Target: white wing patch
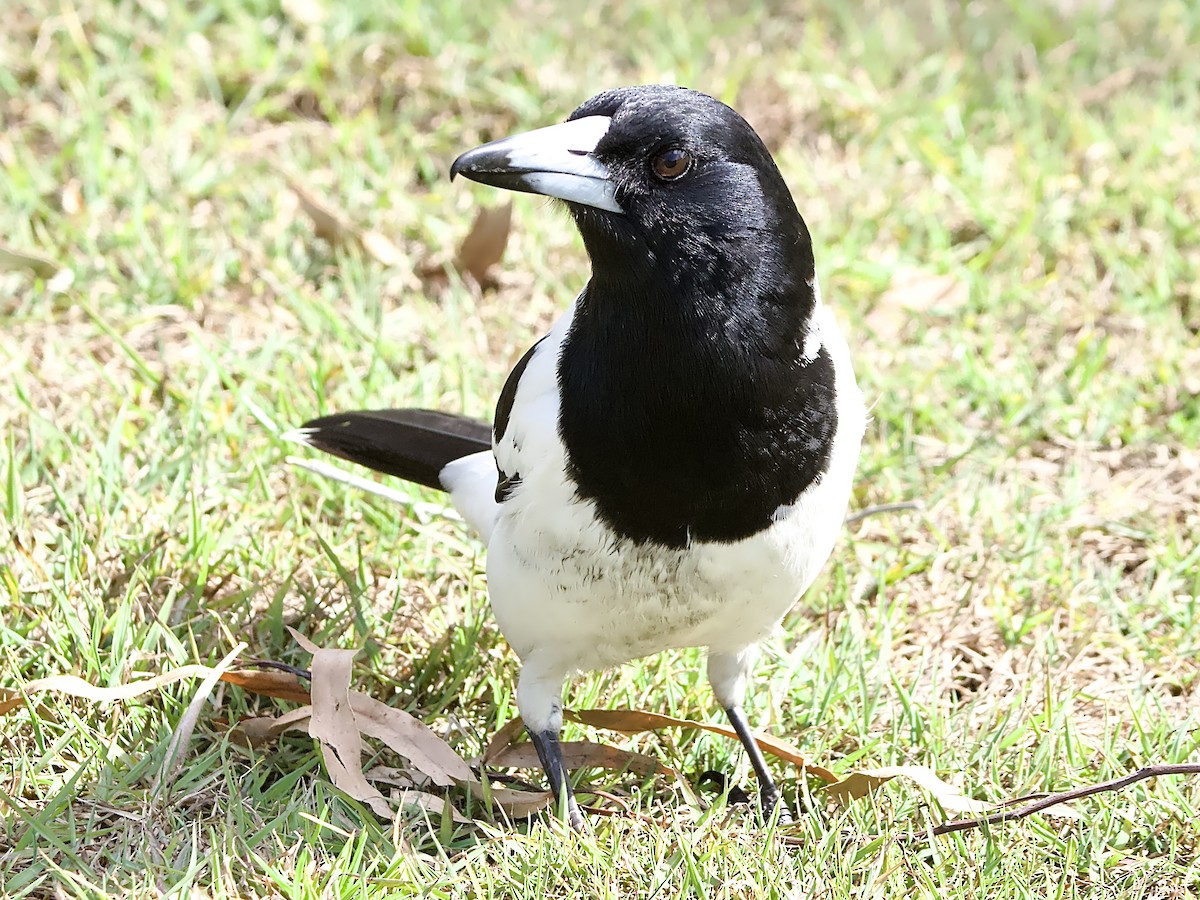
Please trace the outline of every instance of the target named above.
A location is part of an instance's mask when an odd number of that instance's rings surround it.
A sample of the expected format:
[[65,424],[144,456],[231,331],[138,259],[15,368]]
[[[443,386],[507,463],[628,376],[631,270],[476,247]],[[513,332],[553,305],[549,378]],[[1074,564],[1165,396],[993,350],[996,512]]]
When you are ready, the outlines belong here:
[[[558,411],[557,363],[560,347],[568,331],[574,312],[573,303],[547,335],[534,349],[518,382],[507,425],[502,438],[491,451],[471,455],[449,463],[440,473],[440,481],[450,492],[453,506],[488,544],[502,510],[518,505],[527,480],[544,472],[547,467],[563,472],[564,450],[558,436]],[[504,504],[495,501],[499,475],[497,469],[519,481]]]

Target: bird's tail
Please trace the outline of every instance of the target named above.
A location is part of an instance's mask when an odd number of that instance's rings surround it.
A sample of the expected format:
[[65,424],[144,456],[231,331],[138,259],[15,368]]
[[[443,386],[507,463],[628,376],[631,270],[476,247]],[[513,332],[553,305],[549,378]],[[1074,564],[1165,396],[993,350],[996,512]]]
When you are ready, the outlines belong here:
[[491,449],[491,429],[487,424],[468,418],[424,409],[392,409],[344,412],[325,416],[308,421],[285,437],[378,471],[434,488],[446,490],[438,475],[447,464],[463,457]]

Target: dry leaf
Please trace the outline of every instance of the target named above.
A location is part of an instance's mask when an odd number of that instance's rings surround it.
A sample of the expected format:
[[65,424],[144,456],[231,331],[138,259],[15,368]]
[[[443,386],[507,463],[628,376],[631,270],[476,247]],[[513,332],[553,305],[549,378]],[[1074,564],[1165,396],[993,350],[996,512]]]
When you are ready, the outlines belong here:
[[247,645],[239,643],[203,680],[174,730],[158,776],[154,780],[152,791],[157,794],[162,787],[172,782],[182,764],[186,751],[204,705],[220,677]]
[[281,9],[293,23],[306,28],[315,28],[323,24],[328,16],[328,11],[323,4],[314,0],[281,0]]
[[397,753],[409,760],[412,766],[441,787],[474,779],[474,775],[467,764],[453,749],[422,722],[405,711],[391,707],[360,692],[350,691],[349,697],[357,727],[361,732],[379,740]]
[[[618,771],[630,771],[642,776],[658,773],[674,775],[673,771],[650,756],[590,741],[571,741],[560,743],[565,766],[570,770],[582,768],[600,768]],[[535,749],[530,742],[510,745],[497,753],[490,764],[500,768],[540,768],[540,762]]]
[[311,702],[310,693],[297,676],[288,672],[269,670],[240,670],[220,673],[220,680],[240,687],[255,694],[307,704]]
[[454,263],[456,269],[473,277],[476,282],[481,284],[485,281],[489,269],[500,261],[508,240],[511,225],[512,201],[493,208],[480,208],[468,233],[461,244]]
[[960,789],[941,780],[932,770],[924,766],[904,765],[884,768],[851,771],[843,780],[826,786],[825,790],[840,805],[846,805],[851,801],[866,796],[893,779],[900,777],[912,782],[930,794],[947,813],[979,813],[991,809],[993,805],[964,796]]
[[58,262],[46,256],[13,248],[0,243],[0,271],[28,271],[44,279],[50,279],[63,268]]
[[244,746],[257,747],[277,738],[288,730],[308,730],[308,724],[311,717],[311,706],[307,705],[277,717],[254,717],[243,719],[233,726],[228,732],[230,739]]
[[362,768],[362,738],[356,723],[349,694],[349,688],[354,650],[330,649],[317,649],[312,659],[312,705],[309,734],[319,742],[326,770],[332,783],[351,797],[364,802],[378,815],[386,819],[393,818],[393,811],[382,794],[365,779]]
[[[573,720],[594,727],[630,733],[637,733],[671,727],[692,728],[737,739],[737,735],[731,727],[680,719],[636,710],[594,710],[567,711],[563,714]],[[838,782],[838,776],[822,766],[809,762],[797,748],[782,739],[756,731],[754,737],[757,744],[762,751],[791,763],[805,772],[830,783]]]
[[317,236],[334,245],[356,245],[383,266],[398,266],[406,261],[405,255],[400,249],[381,233],[371,230],[362,231],[355,226],[347,215],[327,200],[319,197],[294,177],[288,176],[287,183],[299,201],[302,208],[312,222]]
[[877,300],[872,310],[866,317],[866,322],[879,338],[897,338],[914,314],[951,315],[965,305],[969,295],[969,288],[966,282],[955,274],[938,274],[918,268],[903,268],[894,273],[890,286]]
[[373,230],[366,230],[359,235],[359,243],[367,254],[384,266],[397,267],[407,263],[407,258],[403,251],[382,234]]
[[302,208],[312,222],[317,236],[332,244],[338,245],[356,241],[355,230],[347,216],[340,210],[312,192],[296,178],[288,176],[287,183],[299,201]]
[[467,784],[473,796],[486,802],[489,800],[508,815],[515,818],[525,818],[551,805],[552,796],[549,791],[534,792],[522,791],[506,788],[485,788],[477,779]]
[[364,776],[371,782],[391,785],[406,789],[413,788],[424,782],[414,770],[407,768],[399,768],[383,765],[376,765],[364,772]]
[[290,626],[285,626],[286,629],[296,642],[307,652],[311,654],[315,654],[321,649],[313,642],[308,638]]
[[495,733],[479,758],[478,763],[483,766],[490,765],[496,756],[504,751],[516,740],[517,736],[525,731],[524,721],[518,716],[508,722]]
[[219,671],[211,667],[200,665],[186,665],[145,679],[109,688],[97,687],[75,676],[65,675],[53,676],[29,682],[19,690],[0,689],[0,715],[4,715],[24,705],[28,696],[45,691],[61,693],[98,703],[128,700],[158,690],[167,685],[190,678],[204,677]]

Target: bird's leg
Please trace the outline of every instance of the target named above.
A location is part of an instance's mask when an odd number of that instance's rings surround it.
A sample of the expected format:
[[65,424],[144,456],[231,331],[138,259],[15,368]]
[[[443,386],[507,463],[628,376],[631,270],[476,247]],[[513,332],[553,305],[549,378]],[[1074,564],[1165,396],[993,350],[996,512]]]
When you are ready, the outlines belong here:
[[760,804],[764,821],[768,820],[779,806],[779,823],[790,824],[792,820],[790,811],[786,804],[781,804],[781,795],[774,781],[759,747],[754,739],[751,728],[740,705],[726,707],[725,712],[747,753],[759,783],[760,791]]
[[567,820],[571,828],[576,831],[586,830],[587,825],[573,793],[572,786],[564,762],[557,732],[548,730],[541,732],[527,729],[546,775],[550,790],[556,799],[560,813],[565,809]]
[[761,808],[764,821],[768,820],[778,806],[780,823],[789,824],[792,820],[788,807],[781,803],[781,796],[757,744],[742,707],[748,678],[757,655],[757,648],[753,645],[735,653],[710,653],[708,659],[708,675],[715,697],[721,705],[747,753],[759,783]]
[[574,796],[559,741],[562,724],[562,711],[561,696],[566,673],[561,667],[535,654],[530,654],[523,662],[517,690],[518,707],[546,775],[549,787],[557,802],[565,812],[567,820],[573,830],[580,831],[587,829],[586,822]]

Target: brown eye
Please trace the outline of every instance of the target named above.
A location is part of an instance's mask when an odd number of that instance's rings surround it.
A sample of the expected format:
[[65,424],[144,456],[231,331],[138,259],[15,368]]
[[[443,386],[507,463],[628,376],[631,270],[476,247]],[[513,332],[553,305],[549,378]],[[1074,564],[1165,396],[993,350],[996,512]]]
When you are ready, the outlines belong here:
[[652,168],[655,175],[660,179],[666,181],[672,181],[680,178],[690,170],[693,162],[693,158],[690,152],[679,148],[670,148],[659,153],[652,159]]

